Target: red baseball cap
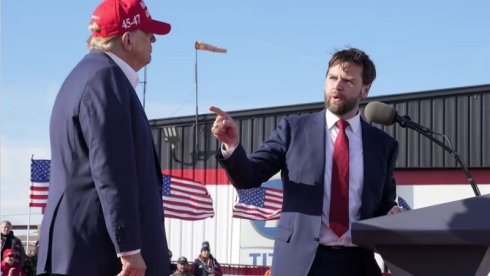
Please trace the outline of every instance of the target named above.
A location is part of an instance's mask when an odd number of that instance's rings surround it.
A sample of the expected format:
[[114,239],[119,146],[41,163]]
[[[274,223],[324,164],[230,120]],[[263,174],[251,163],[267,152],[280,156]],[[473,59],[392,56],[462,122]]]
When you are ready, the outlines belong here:
[[3,261],[8,255],[12,254],[15,254],[15,251],[12,249],[6,249],[3,254]]
[[95,37],[107,37],[124,34],[126,32],[133,31],[138,29],[146,32],[160,35],[164,35],[170,32],[171,28],[170,24],[152,19],[145,3],[143,0],[105,0],[94,10],[90,24],[95,23],[99,26],[100,30],[99,32],[93,31],[92,34]]

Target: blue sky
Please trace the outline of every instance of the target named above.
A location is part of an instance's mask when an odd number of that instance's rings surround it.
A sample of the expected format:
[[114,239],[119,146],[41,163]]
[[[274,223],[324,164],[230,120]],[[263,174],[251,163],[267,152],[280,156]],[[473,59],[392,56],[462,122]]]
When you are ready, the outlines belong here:
[[[194,44],[197,40],[228,49],[228,53],[222,54],[200,51],[198,55],[199,91],[199,111],[206,114],[208,105],[215,105],[226,111],[324,101],[322,88],[327,63],[331,53],[346,46],[358,47],[366,51],[376,63],[378,76],[371,89],[370,96],[394,94],[490,83],[490,16],[490,1],[449,1],[436,0],[388,1],[334,1],[322,0],[314,1],[268,0],[164,1],[146,0],[153,18],[172,23],[173,31],[167,36],[159,36],[153,48],[153,61],[147,68],[146,109],[149,119],[163,118],[195,114]],[[86,52],[87,25],[93,10],[100,1],[43,1],[7,0],[1,2],[0,165],[0,216],[16,223],[27,223],[30,158],[49,158],[49,117],[54,98],[65,77]],[[32,208],[31,224],[40,222],[39,210]],[[142,99],[142,85],[136,90]]]

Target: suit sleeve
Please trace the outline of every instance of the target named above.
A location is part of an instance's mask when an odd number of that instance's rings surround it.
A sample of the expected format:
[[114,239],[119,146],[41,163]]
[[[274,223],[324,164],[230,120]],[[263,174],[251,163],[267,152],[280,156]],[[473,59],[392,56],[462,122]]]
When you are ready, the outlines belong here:
[[96,73],[94,78],[88,84],[83,95],[80,108],[80,123],[88,149],[91,172],[100,201],[107,231],[118,253],[141,249],[138,204],[138,189],[133,142],[130,94],[135,92],[121,71],[108,68]]
[[218,152],[217,157],[218,161],[226,171],[229,178],[235,188],[244,189],[259,187],[261,184],[269,179],[284,167],[285,157],[290,134],[290,127],[287,120],[283,119],[267,140],[260,146],[258,150],[248,156],[240,143],[229,158],[224,159],[220,151]]

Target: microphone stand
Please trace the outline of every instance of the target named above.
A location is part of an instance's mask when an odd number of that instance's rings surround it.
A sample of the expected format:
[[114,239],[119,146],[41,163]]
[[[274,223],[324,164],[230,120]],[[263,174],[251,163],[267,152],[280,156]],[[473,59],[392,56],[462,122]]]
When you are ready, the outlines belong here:
[[403,127],[407,127],[415,130],[443,148],[445,150],[451,154],[461,166],[469,183],[471,186],[476,197],[481,195],[481,194],[477,185],[468,168],[463,160],[459,154],[450,147],[446,145],[442,142],[434,137],[433,134],[437,134],[431,130],[416,123],[414,123],[408,115],[404,115],[397,118],[398,123]]

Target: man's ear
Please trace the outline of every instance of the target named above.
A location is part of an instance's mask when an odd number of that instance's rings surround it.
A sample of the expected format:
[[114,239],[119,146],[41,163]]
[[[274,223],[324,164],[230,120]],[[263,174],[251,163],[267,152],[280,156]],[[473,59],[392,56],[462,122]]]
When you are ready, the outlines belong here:
[[131,34],[130,32],[126,32],[122,35],[121,40],[121,42],[124,49],[129,50],[131,50],[132,46]]
[[361,89],[361,99],[363,100],[367,98],[370,88],[371,84],[367,85],[363,85]]

